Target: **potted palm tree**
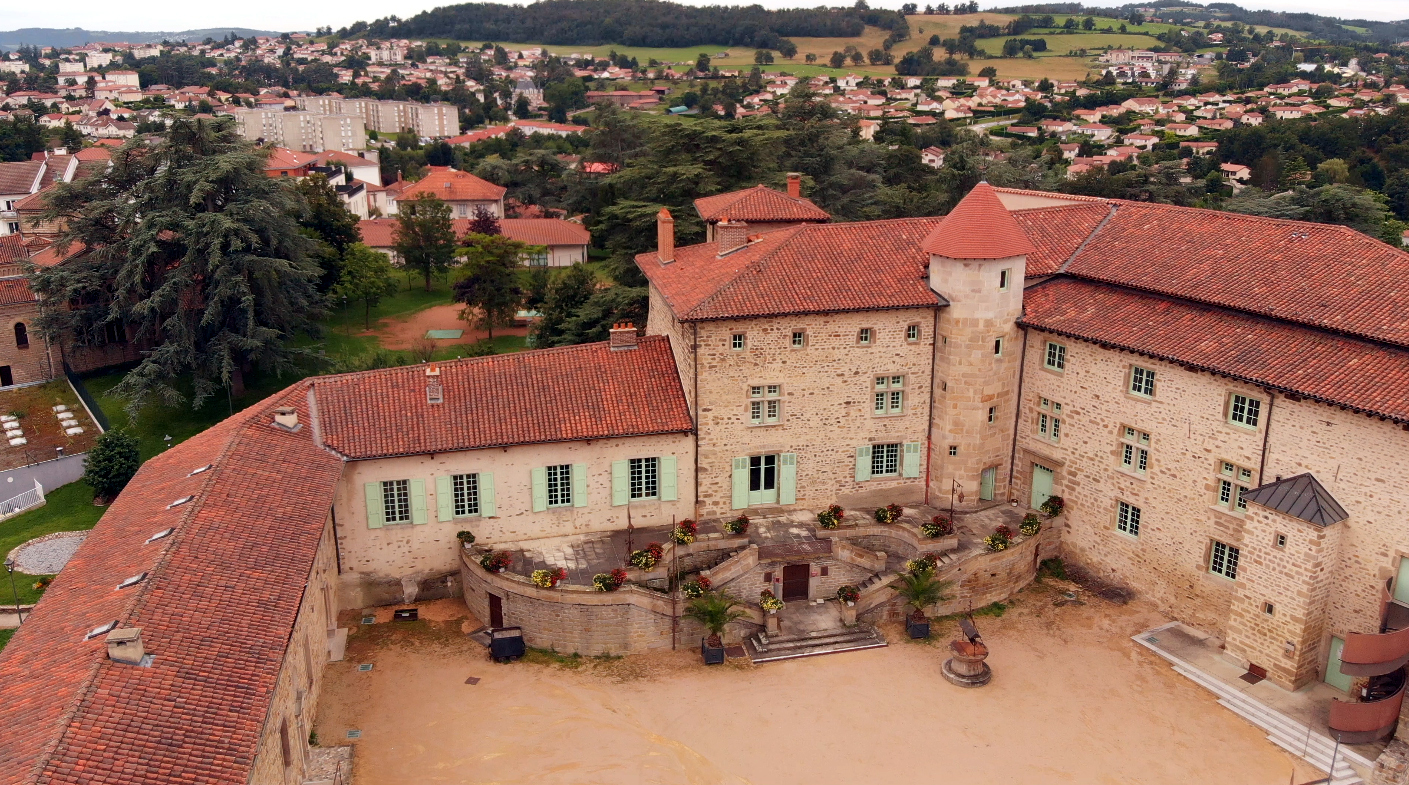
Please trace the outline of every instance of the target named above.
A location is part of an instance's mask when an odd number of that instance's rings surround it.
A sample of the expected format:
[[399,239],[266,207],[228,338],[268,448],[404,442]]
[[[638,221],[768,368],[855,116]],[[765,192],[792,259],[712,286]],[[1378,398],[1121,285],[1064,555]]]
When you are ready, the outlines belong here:
[[929,634],[929,621],[923,612],[926,607],[951,599],[943,594],[953,583],[949,581],[937,580],[932,570],[920,569],[901,574],[899,578],[892,586],[913,610],[906,618],[907,632],[912,639],[926,638]]
[[684,615],[701,623],[710,634],[701,639],[701,651],[705,664],[723,664],[725,656],[722,634],[728,623],[748,616],[747,612],[738,607],[741,603],[731,595],[721,592],[708,591],[692,600],[686,607]]

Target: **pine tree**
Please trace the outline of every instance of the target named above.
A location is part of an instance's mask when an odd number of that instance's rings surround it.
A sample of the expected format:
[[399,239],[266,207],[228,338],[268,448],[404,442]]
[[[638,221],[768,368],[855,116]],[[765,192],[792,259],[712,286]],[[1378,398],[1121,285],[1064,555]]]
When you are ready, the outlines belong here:
[[277,374],[295,370],[296,360],[313,356],[309,350],[290,347],[290,338],[312,329],[323,308],[316,286],[319,270],[306,259],[312,243],[300,233],[295,217],[301,212],[297,194],[288,184],[264,175],[264,157],[237,133],[230,118],[176,120],[166,138],[151,147],[132,141],[113,153],[111,167],[98,175],[57,186],[43,218],[65,224],[56,244],[80,251],[65,263],[34,271],[30,283],[43,301],[71,306],[45,309],[38,322],[45,335],[72,345],[87,346],[110,325],[126,325],[144,350],[140,362],[114,389],[134,415],[153,394],[170,406],[186,401],[177,380],[189,374],[193,390],[190,403],[197,408],[223,387],[235,395],[243,394],[244,374],[256,366]]

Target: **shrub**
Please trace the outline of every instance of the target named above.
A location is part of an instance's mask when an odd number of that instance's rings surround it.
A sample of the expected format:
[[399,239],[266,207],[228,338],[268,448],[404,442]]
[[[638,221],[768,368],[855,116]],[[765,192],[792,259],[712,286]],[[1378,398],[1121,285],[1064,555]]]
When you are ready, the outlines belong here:
[[709,592],[712,587],[712,585],[708,578],[700,576],[683,584],[682,591],[686,597],[692,599],[700,597]]
[[834,504],[818,514],[818,522],[820,527],[824,529],[834,529],[838,527],[844,514],[843,508]]
[[678,544],[690,544],[695,540],[698,533],[698,528],[696,522],[691,519],[686,519],[678,522],[671,535],[672,541]]
[[935,579],[932,571],[904,572],[891,586],[908,605],[914,608],[912,616],[922,618],[926,607],[944,602],[952,598],[943,593],[952,586],[952,582]]
[[856,586],[848,584],[839,587],[837,591],[837,598],[843,602],[855,602],[859,597],[859,591]]
[[88,454],[83,481],[94,489],[95,495],[104,500],[110,500],[116,497],[136,473],[141,463],[138,438],[123,430],[111,430],[101,434]]
[[737,607],[741,602],[727,593],[707,592],[700,597],[693,599],[685,609],[684,615],[703,624],[710,634],[709,644],[716,647],[720,645],[720,637],[728,623],[748,616],[747,612]]
[[1055,496],[1049,496],[1040,507],[1040,510],[1050,519],[1061,515],[1064,510],[1065,505],[1063,497]]
[[937,566],[937,558],[932,554],[926,554],[918,558],[907,561],[905,567],[908,572],[917,574],[921,572],[934,572]]
[[893,504],[889,504],[884,507],[878,508],[875,512],[875,519],[879,522],[885,524],[894,523],[899,520],[903,511],[899,505]]
[[775,611],[784,607],[784,603],[769,589],[763,589],[760,594],[760,604],[763,609]]
[[627,582],[627,574],[625,570],[620,568],[615,568],[609,573],[601,573],[594,575],[592,582],[594,590],[604,592],[615,591]]
[[566,570],[559,568],[552,570],[542,569],[534,570],[530,577],[531,582],[536,586],[543,588],[553,588],[561,581],[566,578]]
[[725,522],[723,525],[725,532],[732,535],[741,535],[747,533],[750,522],[748,516],[740,514],[737,518]]
[[1033,513],[1028,513],[1024,517],[1019,527],[1019,531],[1023,536],[1028,537],[1036,535],[1041,529],[1042,525],[1042,521],[1040,517]]
[[33,584],[32,588],[36,591],[44,591],[49,587],[53,580],[53,576],[42,576]]
[[496,572],[503,569],[507,569],[512,564],[512,557],[508,552],[502,551],[491,551],[481,556],[480,563],[485,570],[491,572]]
[[457,532],[457,539],[461,542],[462,546],[472,545],[475,541],[475,536],[471,531],[464,530]]
[[933,517],[931,522],[921,524],[921,530],[924,535],[929,538],[937,538],[954,534],[955,529],[953,523],[949,518],[941,515],[937,515]]

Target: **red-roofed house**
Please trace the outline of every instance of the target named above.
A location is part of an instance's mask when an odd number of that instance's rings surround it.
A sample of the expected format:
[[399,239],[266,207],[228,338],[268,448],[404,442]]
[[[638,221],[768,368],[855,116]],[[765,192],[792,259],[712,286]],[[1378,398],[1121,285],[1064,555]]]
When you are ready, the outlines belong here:
[[[591,242],[590,232],[580,223],[554,218],[507,218],[498,220],[503,236],[534,246],[543,246],[544,250],[530,254],[523,262],[526,266],[563,267],[587,260],[587,252]],[[383,219],[360,220],[359,227],[364,245],[388,254],[394,263],[400,263],[393,248],[397,223],[396,219]],[[471,219],[451,219],[457,236],[462,237],[468,233]]]
[[785,194],[762,185],[747,189],[696,199],[693,205],[706,225],[706,242],[712,242],[715,235],[715,226],[722,222],[742,222],[748,225],[752,232],[760,234],[788,228],[802,224],[830,221],[830,215],[816,206],[812,201],[801,196],[801,175],[788,174],[788,192]]
[[447,167],[432,166],[429,173],[422,179],[412,184],[394,197],[398,205],[417,198],[422,194],[433,195],[451,206],[453,218],[472,218],[477,207],[484,207],[496,217],[502,217],[504,213],[503,197],[507,189],[484,180],[472,174]]

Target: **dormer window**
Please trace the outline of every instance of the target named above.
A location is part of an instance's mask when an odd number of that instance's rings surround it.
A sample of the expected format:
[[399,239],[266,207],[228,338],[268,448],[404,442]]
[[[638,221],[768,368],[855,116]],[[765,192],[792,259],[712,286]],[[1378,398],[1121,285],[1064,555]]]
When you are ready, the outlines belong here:
[[104,635],[110,632],[118,626],[118,620],[114,620],[110,622],[94,628],[85,635],[85,641]]
[[194,499],[194,496],[187,495],[174,501],[168,505],[167,510],[187,503]]
[[192,470],[188,476],[194,476],[198,474],[206,472],[212,468],[212,464],[208,464]]

